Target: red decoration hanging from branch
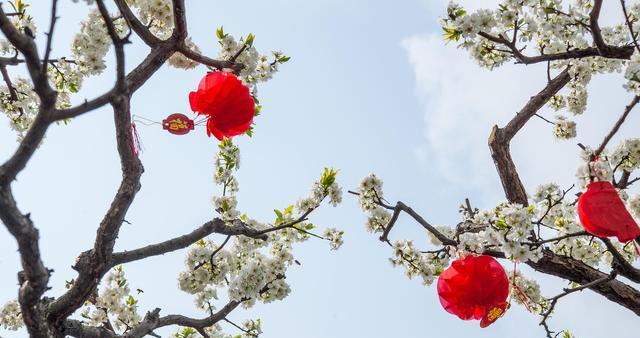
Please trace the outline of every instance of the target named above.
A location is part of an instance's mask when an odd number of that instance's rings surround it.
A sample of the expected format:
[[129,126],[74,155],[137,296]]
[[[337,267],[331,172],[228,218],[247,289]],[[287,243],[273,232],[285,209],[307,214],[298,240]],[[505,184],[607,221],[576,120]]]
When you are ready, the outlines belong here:
[[640,228],[624,205],[615,188],[610,182],[606,181],[591,182],[587,187],[587,191],[580,196],[578,202],[578,213],[582,226],[591,234],[600,237],[617,237],[620,242],[625,243],[640,236]]
[[248,87],[243,84],[234,74],[226,72],[210,72],[201,80],[197,91],[190,93],[189,98],[191,109],[199,115],[205,115],[207,118],[207,133],[209,136],[213,134],[217,139],[230,138],[244,133],[251,127],[255,113],[255,105],[254,100],[249,91]]
[[170,133],[176,135],[184,135],[188,133],[194,129],[194,121],[189,118],[183,114],[179,113],[175,113],[170,115],[162,121],[162,127]]
[[453,261],[450,267],[441,273],[438,280],[437,288],[440,301],[446,311],[455,315],[464,320],[481,320],[480,326],[484,328],[491,324],[503,315],[508,306],[507,299],[509,292],[509,281],[504,269],[493,257],[483,255],[479,256],[469,255],[464,258]]

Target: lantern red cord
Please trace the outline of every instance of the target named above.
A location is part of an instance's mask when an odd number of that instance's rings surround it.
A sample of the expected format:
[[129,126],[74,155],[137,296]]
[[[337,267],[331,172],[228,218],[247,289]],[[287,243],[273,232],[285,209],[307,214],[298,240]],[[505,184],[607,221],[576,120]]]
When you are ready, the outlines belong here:
[[247,86],[244,85],[234,74],[225,72],[210,72],[201,80],[197,91],[190,93],[189,98],[191,109],[199,115],[205,115],[207,118],[207,133],[210,137],[213,134],[217,139],[230,138],[244,133],[251,127],[255,113],[255,104]]
[[502,316],[508,306],[507,299],[509,292],[509,280],[503,267],[492,257],[484,255],[479,256],[469,255],[462,259],[455,260],[450,267],[440,274],[437,286],[440,302],[446,311],[455,315],[464,320],[481,320],[480,327],[486,327]]
[[609,181],[597,181],[589,184],[586,192],[579,197],[578,204],[578,213],[580,221],[585,230],[591,234],[600,237],[617,237],[620,242],[625,243],[640,236],[640,228],[624,205],[615,188]]

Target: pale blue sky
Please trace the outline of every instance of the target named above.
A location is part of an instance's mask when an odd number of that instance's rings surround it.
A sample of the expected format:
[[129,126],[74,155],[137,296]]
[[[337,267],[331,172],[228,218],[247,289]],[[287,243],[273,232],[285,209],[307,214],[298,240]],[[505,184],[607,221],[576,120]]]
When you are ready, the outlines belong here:
[[[292,58],[270,82],[259,87],[263,113],[258,119],[254,138],[240,137],[241,155],[239,209],[260,220],[272,220],[274,208],[283,208],[306,194],[325,165],[342,169],[338,180],[345,189],[355,188],[362,176],[375,171],[384,181],[389,200],[403,199],[435,224],[456,224],[458,204],[468,196],[476,206],[489,208],[503,197],[485,142],[492,124],[503,123],[543,86],[546,74],[540,67],[511,66],[491,73],[475,66],[462,51],[442,43],[437,20],[446,7],[446,0],[369,1],[361,0],[188,1],[187,11],[190,31],[197,44],[212,57],[218,52],[214,29],[223,24],[226,31],[237,36],[255,33],[258,50],[281,49]],[[364,230],[364,219],[354,198],[346,194],[340,208],[323,208],[313,219],[319,226],[333,226],[346,230],[344,247],[331,253],[326,242],[309,241],[295,251],[303,266],[292,268],[287,278],[294,292],[284,301],[236,311],[229,318],[239,322],[248,317],[263,319],[264,338],[439,337],[543,337],[537,318],[516,306],[490,328],[479,329],[477,322],[462,322],[440,308],[434,287],[424,287],[387,263],[391,251]],[[40,232],[45,264],[54,269],[51,295],[59,294],[64,283],[75,275],[69,267],[78,253],[90,247],[97,224],[109,204],[120,177],[110,111],[102,109],[73,121],[72,125],[52,127],[43,145],[13,187],[21,210],[30,213]],[[211,179],[216,143],[201,131],[180,137],[170,135],[157,127],[138,126],[145,150],[141,157],[146,170],[142,180],[143,188],[126,219],[133,223],[123,227],[116,249],[129,249],[185,233],[214,216],[209,199],[218,192]],[[574,142],[555,142],[548,127],[536,119],[514,145],[514,155],[529,190],[549,180],[571,186],[579,152]],[[555,328],[570,328],[579,338],[633,337],[638,318],[588,291],[562,301],[551,324]],[[190,296],[176,289],[176,275],[182,269],[183,251],[125,266],[131,285],[146,290],[141,300],[143,310],[161,307],[164,314],[179,312],[199,316]],[[158,120],[175,111],[189,112],[187,97],[205,71],[203,67],[187,72],[165,67],[133,99],[133,113]],[[596,144],[629,99],[617,75],[593,81],[589,112],[579,119],[579,142]],[[15,243],[6,231],[0,229],[0,304],[17,294],[15,273],[20,268]],[[61,0],[61,21],[56,31],[54,55],[66,54],[73,31],[86,14],[86,5]],[[404,217],[391,237],[395,239],[412,238],[425,245],[426,235]],[[16,145],[4,117],[0,117],[0,158],[7,158]],[[112,82],[112,76],[89,80],[77,101],[104,91]],[[32,9],[42,31],[48,22],[49,1],[37,0]],[[544,294],[551,296],[563,286],[557,279],[542,277]],[[145,54],[144,48],[128,46],[129,68]],[[637,113],[621,131],[628,135],[640,120]],[[21,337],[15,334],[0,331],[2,337]]]

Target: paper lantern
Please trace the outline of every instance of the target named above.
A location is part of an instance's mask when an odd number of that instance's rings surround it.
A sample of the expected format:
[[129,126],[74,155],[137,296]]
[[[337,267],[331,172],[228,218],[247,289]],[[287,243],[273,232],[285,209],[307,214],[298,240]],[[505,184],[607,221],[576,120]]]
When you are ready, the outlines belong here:
[[190,93],[189,98],[191,109],[199,115],[203,115],[207,117],[207,133],[210,137],[213,134],[217,139],[230,138],[244,133],[251,127],[255,113],[255,104],[247,86],[244,85],[234,74],[226,72],[209,72],[201,81],[197,90]]
[[481,320],[480,327],[486,327],[502,316],[508,306],[507,299],[509,292],[509,281],[504,269],[493,257],[483,255],[479,256],[469,255],[462,259],[455,260],[450,267],[441,273],[438,280],[437,288],[440,301],[446,311],[455,315],[464,320]]
[[175,113],[170,115],[162,121],[162,127],[170,133],[176,135],[184,135],[188,133],[194,129],[194,121],[189,118],[183,114],[179,113]]
[[615,188],[610,182],[606,181],[591,182],[587,187],[587,191],[580,196],[578,202],[578,213],[580,221],[585,230],[591,234],[600,237],[617,237],[620,242],[625,243],[640,236],[640,228],[624,205]]

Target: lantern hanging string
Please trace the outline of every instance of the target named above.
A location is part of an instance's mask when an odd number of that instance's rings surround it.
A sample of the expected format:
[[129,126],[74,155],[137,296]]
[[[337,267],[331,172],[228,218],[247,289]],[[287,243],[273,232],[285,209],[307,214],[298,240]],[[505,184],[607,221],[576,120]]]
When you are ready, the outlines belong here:
[[[132,114],[133,122],[136,122],[146,126],[157,125],[162,125],[162,123],[145,117],[140,115]],[[205,126],[206,123],[209,117],[205,117],[198,120],[194,120],[194,126]]]
[[138,115],[134,115],[136,114],[132,115],[133,121],[140,123],[146,126],[148,126],[156,124],[161,124],[160,122],[154,121],[145,117]]
[[209,118],[210,117],[204,117],[202,118],[194,121],[194,125],[198,126],[202,126],[205,125]]

